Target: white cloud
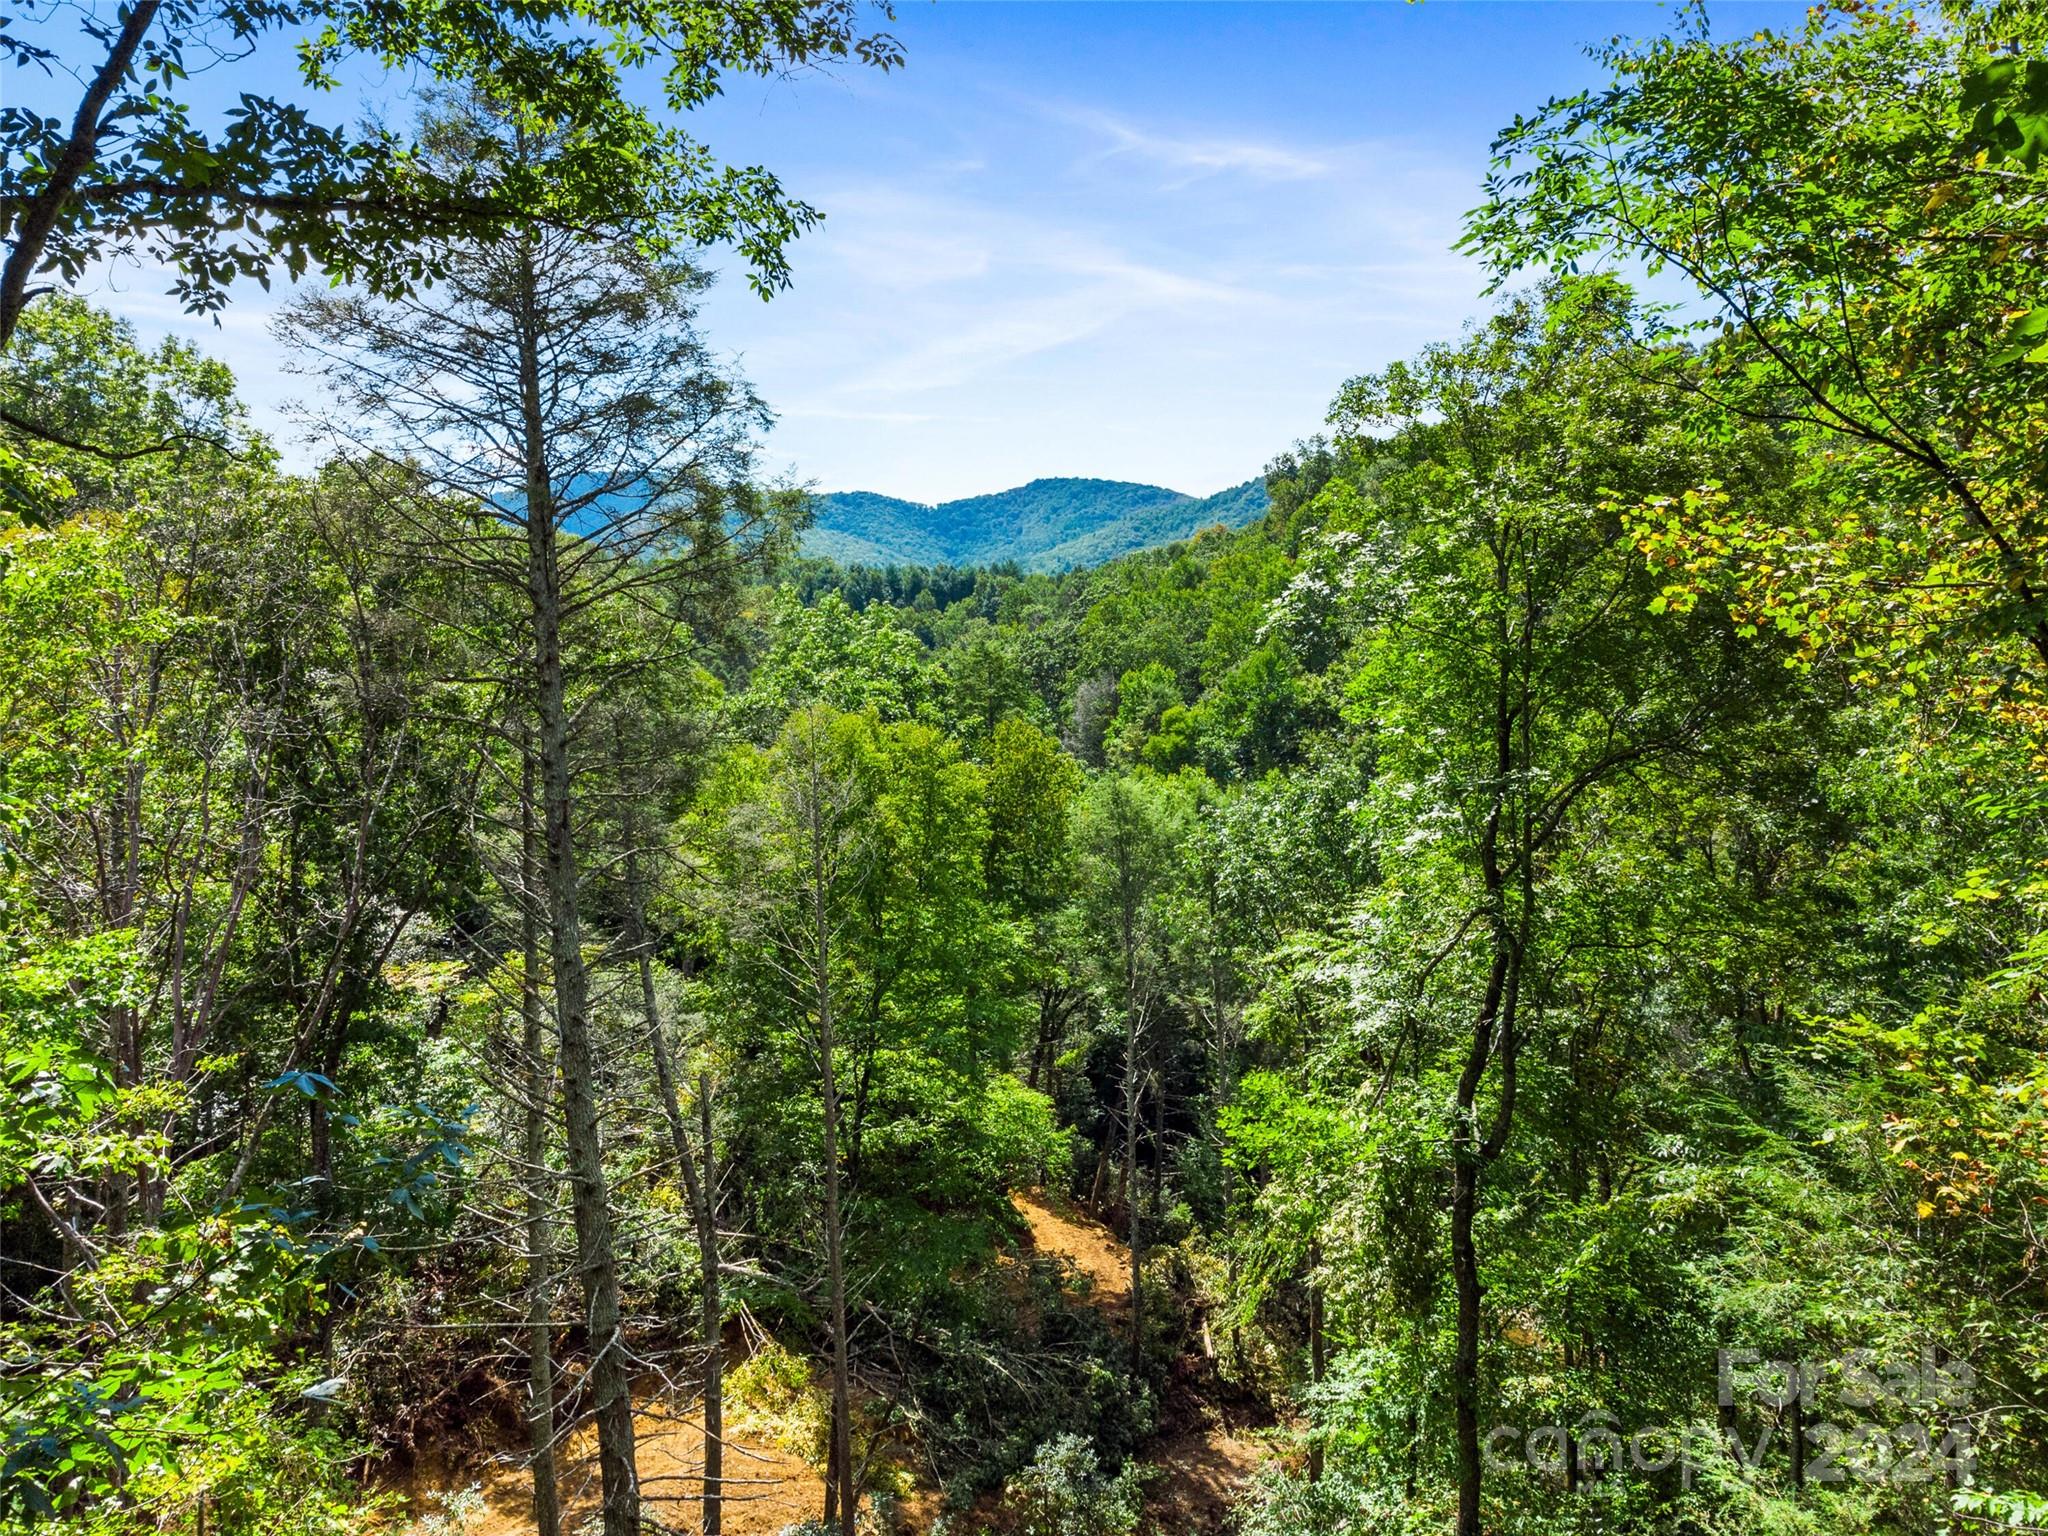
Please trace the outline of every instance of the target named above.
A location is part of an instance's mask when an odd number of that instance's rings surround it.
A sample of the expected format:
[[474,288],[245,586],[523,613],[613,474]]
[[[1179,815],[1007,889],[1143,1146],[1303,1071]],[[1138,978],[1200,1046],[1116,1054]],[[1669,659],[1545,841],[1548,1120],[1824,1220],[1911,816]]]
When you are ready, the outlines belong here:
[[313,393],[309,381],[289,373],[285,353],[269,332],[275,316],[301,286],[279,278],[268,292],[250,281],[233,286],[226,308],[214,314],[188,313],[172,291],[176,273],[155,260],[126,257],[93,265],[73,292],[133,325],[142,344],[151,348],[167,338],[185,342],[231,369],[253,425],[268,436],[290,464],[303,467],[311,458],[289,409],[293,402]]
[[840,218],[832,232],[851,224],[853,232],[835,243],[835,256],[850,272],[879,287],[907,290],[939,286],[985,276],[994,262],[994,253],[986,242],[939,230],[926,229],[914,232],[881,221]]
[[843,382],[842,391],[856,398],[868,394],[898,395],[960,388],[993,369],[1070,344],[1097,333],[1129,311],[1130,299],[1112,288],[1100,287],[999,306],[982,317],[930,338]]
[[[1105,475],[1203,492],[1242,480],[1294,437],[1314,430],[1340,381],[1456,331],[1483,304],[1476,266],[1449,249],[1475,193],[1485,145],[1476,139],[1454,154],[1445,136],[1375,137],[1375,118],[1274,112],[1247,119],[1169,91],[1106,90],[1093,102],[1047,103],[1069,80],[1034,91],[1003,74],[984,84],[953,75],[928,99],[866,88],[772,93],[786,126],[751,105],[723,129],[743,159],[757,153],[745,136],[767,124],[759,155],[827,219],[792,248],[796,284],[765,306],[747,291],[736,260],[707,301],[703,324],[713,346],[733,352],[781,420],[767,454],[798,480],[938,501],[1052,475]],[[128,272],[107,299],[151,335],[186,335],[235,366],[262,425],[286,433],[276,402],[311,388],[286,374],[266,328],[278,299],[241,286],[223,328],[178,315],[160,274]]]
[[[831,220],[807,247],[797,288],[776,301],[783,316],[802,318],[783,332],[786,344],[750,350],[750,361],[771,377],[790,365],[804,368],[806,407],[785,414],[816,416],[829,409],[845,420],[900,418],[895,399],[969,389],[1011,365],[1096,337],[1135,316],[1165,313],[1195,314],[1264,302],[1258,289],[1202,271],[1200,262],[1144,259],[1083,224],[991,205],[947,191],[915,192],[893,184],[864,183],[830,193]],[[928,413],[936,419],[960,420],[950,401]]]
[[1198,177],[1233,172],[1259,180],[1288,182],[1326,179],[1334,172],[1333,162],[1321,154],[1254,139],[1204,136],[1181,136],[1145,129],[1104,110],[1047,105],[1043,109],[1049,117],[1086,129],[1106,141],[1102,156],[1131,156],[1183,174],[1178,186]]
[[945,419],[934,413],[926,412],[849,409],[798,402],[776,408],[777,419],[790,419],[870,423],[898,426],[921,425]]
[[[1002,91],[995,120],[956,122],[942,152],[811,184],[805,190],[829,218],[796,252],[796,284],[763,312],[722,289],[708,318],[713,336],[746,345],[748,369],[768,400],[786,406],[769,452],[818,484],[939,502],[1051,475],[1102,475],[1205,493],[1243,480],[1292,439],[1318,429],[1331,394],[1347,378],[1449,336],[1481,305],[1478,269],[1449,249],[1473,195],[1474,167],[1394,139],[1312,150],[1220,134],[1178,139],[1104,112],[1068,115],[1103,144],[1077,164],[1072,137],[1046,133],[1044,107]],[[955,175],[960,136],[980,129],[990,174]]]

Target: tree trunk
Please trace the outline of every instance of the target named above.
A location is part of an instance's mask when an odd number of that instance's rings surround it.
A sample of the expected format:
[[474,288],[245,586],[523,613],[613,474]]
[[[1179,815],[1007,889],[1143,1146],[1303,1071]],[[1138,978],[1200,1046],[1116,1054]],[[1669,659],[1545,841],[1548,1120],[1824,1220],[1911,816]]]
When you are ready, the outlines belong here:
[[1803,1377],[1804,1362],[1796,1362],[1792,1367],[1787,1385],[1791,1395],[1788,1411],[1789,1446],[1792,1463],[1792,1478],[1795,1491],[1804,1492],[1806,1485],[1807,1442],[1805,1420],[1805,1389]]
[[[127,764],[122,795],[110,818],[120,876],[109,903],[109,927],[117,929],[134,928],[141,887],[141,811],[144,768],[139,752]],[[143,1077],[141,1026],[133,1004],[117,1003],[109,1011],[111,1056],[118,1087],[140,1087]],[[146,1219],[153,1205],[148,1193],[152,1175],[147,1168],[138,1168],[132,1178],[124,1172],[107,1181],[105,1228],[111,1235],[120,1236],[127,1231],[130,1194],[140,1192],[140,1204]]]
[[704,1447],[702,1506],[704,1536],[719,1536],[722,1526],[722,1306],[719,1287],[719,1256],[715,1209],[716,1183],[709,1073],[699,1074],[703,1175],[699,1177],[682,1113],[675,1069],[655,990],[643,894],[638,879],[637,857],[630,849],[625,860],[631,904],[632,940],[636,953],[644,1020],[672,1148],[697,1228],[703,1296],[702,1329],[705,1354],[702,1376]]
[[1456,1309],[1453,1379],[1454,1430],[1458,1495],[1457,1536],[1480,1536],[1481,1461],[1479,1422],[1479,1350],[1482,1294],[1474,1226],[1486,1153],[1477,1125],[1477,1096],[1494,1048],[1494,1035],[1511,964],[1504,942],[1497,943],[1488,983],[1457,1090],[1453,1143],[1454,1175],[1450,1238]]
[[538,873],[533,808],[533,759],[529,751],[523,770],[521,890],[522,973],[520,995],[522,1017],[523,1121],[522,1151],[526,1219],[528,1428],[536,1536],[561,1536],[555,1455],[551,1299],[553,1280],[549,1211],[553,1186],[547,1163],[547,1109],[552,1100],[553,1074],[548,1061],[540,984],[542,964],[534,885]]
[[834,1052],[834,1018],[830,985],[830,923],[826,907],[825,837],[819,768],[814,759],[810,767],[812,778],[807,831],[810,841],[813,966],[821,1083],[825,1237],[832,1336],[832,1421],[826,1504],[828,1523],[836,1512],[841,1536],[855,1536],[857,1501],[850,1445],[850,1393],[838,1137],[838,1090]]
[[115,92],[121,86],[160,9],[161,0],[141,0],[118,14],[118,29],[97,34],[107,43],[108,56],[87,85],[62,148],[51,160],[38,188],[11,215],[11,247],[0,271],[0,349],[10,343],[20,319],[35,294],[30,285],[32,277],[44,268],[48,241],[84,173],[89,169],[106,129],[102,116]]
[[[1534,852],[1526,804],[1517,799],[1518,769],[1532,762],[1528,648],[1536,617],[1529,613],[1518,638],[1510,634],[1504,605],[1496,619],[1497,669],[1494,704],[1494,789],[1479,845],[1479,861],[1491,914],[1492,953],[1488,979],[1457,1086],[1452,1143],[1454,1174],[1450,1240],[1456,1304],[1453,1393],[1458,1502],[1455,1536],[1481,1536],[1482,1469],[1479,1422],[1480,1396],[1479,1357],[1482,1298],[1475,1224],[1484,1170],[1503,1149],[1512,1126],[1515,1105],[1519,989],[1534,918]],[[1491,1127],[1482,1134],[1478,1120],[1479,1091],[1496,1054],[1501,1062],[1500,1096]],[[1496,583],[1504,600],[1511,585],[1508,560],[1496,552]],[[1519,909],[1510,923],[1509,893],[1519,898]],[[1508,857],[1503,860],[1502,832],[1508,836]]]
[[1038,1026],[1027,1074],[1027,1086],[1036,1092],[1039,1087],[1044,1064],[1048,1051],[1054,1005],[1052,988],[1042,986],[1039,990],[1039,1015]]
[[[323,1221],[332,1221],[338,1207],[334,1178],[331,1100],[353,1020],[355,1005],[353,990],[338,1001],[334,1024],[322,1052],[320,1070],[329,1086],[309,1099],[309,1162],[316,1208]],[[331,1361],[335,1315],[339,1286],[336,1274],[331,1269],[322,1282],[324,1300],[317,1326],[317,1349],[323,1361]]]
[[1139,1011],[1133,1002],[1127,1005],[1127,1032],[1124,1093],[1125,1107],[1125,1140],[1123,1173],[1124,1203],[1127,1214],[1131,1303],[1130,1370],[1134,1386],[1143,1375],[1143,1301],[1141,1284],[1144,1234],[1136,1167],[1140,1119],[1138,1057],[1141,1034]]
[[712,1081],[709,1071],[700,1073],[698,1083],[702,1161],[702,1192],[697,1209],[702,1277],[702,1326],[706,1351],[702,1383],[704,1438],[703,1505],[703,1536],[722,1536],[723,1452],[722,1387],[723,1345],[717,1217],[718,1171],[714,1151]]
[[[1563,1468],[1567,1493],[1576,1494],[1580,1487],[1579,1448],[1574,1434],[1567,1424],[1563,1432],[1562,1443]],[[1572,1342],[1568,1337],[1562,1343],[1563,1359],[1567,1383],[1571,1385],[1574,1370],[1577,1363]]]
[[1478,1350],[1481,1292],[1473,1230],[1480,1170],[1469,1148],[1460,1147],[1454,1172],[1451,1241],[1456,1302],[1456,1335],[1453,1376],[1458,1497],[1457,1536],[1479,1536],[1481,1481],[1478,1416]]
[[[1212,943],[1210,958],[1210,1003],[1212,1022],[1213,1077],[1209,1133],[1219,1151],[1220,1202],[1226,1224],[1232,1219],[1237,1180],[1220,1125],[1234,1100],[1236,1048],[1224,999],[1224,968],[1221,955]],[[1241,1374],[1244,1368],[1243,1329],[1234,1317],[1228,1338],[1232,1368]],[[1238,1292],[1241,1259],[1237,1244],[1230,1245],[1227,1260],[1226,1292],[1233,1295]],[[1216,886],[1213,876],[1207,885],[1212,935],[1220,926]]]
[[824,1471],[822,1525],[829,1529],[839,1525],[841,1442],[838,1402],[835,1394],[829,1413],[827,1459]]
[[561,636],[562,590],[542,401],[537,285],[530,248],[522,257],[518,341],[523,414],[529,590],[541,787],[545,885],[559,1044],[558,1058],[579,1269],[587,1319],[589,1371],[598,1435],[604,1536],[639,1536],[639,1498],[631,1398],[596,1085],[597,1070],[578,906],[579,870],[573,824],[569,727]]
[[1153,1102],[1152,1146],[1154,1161],[1151,1182],[1151,1217],[1156,1225],[1163,1219],[1163,1183],[1166,1146],[1165,1127],[1166,1088],[1164,1075],[1158,1071],[1156,1063],[1152,1074]]
[[1411,1397],[1405,1411],[1404,1426],[1405,1451],[1403,1486],[1405,1495],[1412,1499],[1417,1493],[1421,1442],[1421,1422],[1418,1406]]

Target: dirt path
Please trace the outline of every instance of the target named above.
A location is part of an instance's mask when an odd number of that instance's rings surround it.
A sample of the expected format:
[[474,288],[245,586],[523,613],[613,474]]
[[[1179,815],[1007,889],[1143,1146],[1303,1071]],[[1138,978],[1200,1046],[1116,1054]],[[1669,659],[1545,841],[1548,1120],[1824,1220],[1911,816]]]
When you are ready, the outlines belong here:
[[1129,1300],[1129,1251],[1109,1228],[1040,1190],[1014,1192],[1010,1200],[1029,1226],[1028,1250],[1042,1256],[1064,1261],[1088,1282],[1088,1299],[1093,1305],[1121,1309]]
[[[1147,1528],[1159,1536],[1193,1536],[1227,1531],[1232,1508],[1254,1474],[1272,1459],[1272,1447],[1258,1436],[1249,1416],[1235,1407],[1218,1387],[1212,1362],[1193,1357],[1180,1362],[1169,1385],[1161,1436],[1141,1454],[1158,1471],[1146,1487]],[[1116,1315],[1129,1304],[1129,1250],[1110,1228],[1043,1191],[1014,1192],[1011,1200],[1028,1225],[1032,1252],[1064,1261],[1087,1282],[1087,1301]]]
[[1154,1530],[1164,1536],[1185,1532],[1223,1532],[1229,1529],[1232,1509],[1255,1473],[1273,1459],[1270,1445],[1222,1422],[1169,1437],[1149,1448],[1146,1458],[1162,1472],[1147,1489],[1146,1510]]
[[[822,1494],[817,1472],[794,1454],[728,1434],[726,1460],[727,1494],[723,1527],[733,1536],[772,1536],[792,1524],[819,1515]],[[698,1521],[702,1466],[703,1426],[695,1414],[672,1415],[657,1402],[636,1416],[636,1459],[649,1511],[677,1530],[695,1530]],[[463,1536],[533,1536],[530,1477],[523,1468],[509,1462],[494,1462],[483,1467],[458,1470],[423,1466],[404,1485],[418,1517],[438,1512],[431,1496],[455,1494],[476,1484],[484,1508],[467,1523],[457,1525]],[[565,1531],[576,1531],[600,1510],[594,1432],[585,1428],[562,1448],[560,1485]]]
[[[1179,1362],[1168,1385],[1160,1435],[1142,1454],[1156,1472],[1146,1487],[1146,1529],[1150,1536],[1202,1536],[1227,1530],[1231,1507],[1253,1474],[1271,1459],[1271,1448],[1215,1381],[1213,1362],[1192,1356]],[[1128,1250],[1112,1230],[1058,1197],[1032,1190],[1010,1197],[1027,1226],[1026,1251],[1068,1265],[1086,1304],[1119,1318],[1130,1302]],[[725,1529],[732,1536],[771,1536],[820,1512],[821,1492],[817,1470],[787,1450],[728,1432]],[[650,1512],[678,1531],[695,1530],[701,1493],[702,1425],[693,1412],[672,1412],[656,1399],[636,1415],[637,1459]],[[533,1536],[529,1479],[515,1457],[478,1468],[420,1465],[402,1484],[417,1517],[439,1512],[437,1501],[475,1484],[483,1507],[457,1528],[466,1536]],[[599,1510],[594,1432],[586,1427],[562,1449],[561,1478],[565,1530],[574,1531]],[[923,1528],[929,1509],[906,1510],[913,1528]]]

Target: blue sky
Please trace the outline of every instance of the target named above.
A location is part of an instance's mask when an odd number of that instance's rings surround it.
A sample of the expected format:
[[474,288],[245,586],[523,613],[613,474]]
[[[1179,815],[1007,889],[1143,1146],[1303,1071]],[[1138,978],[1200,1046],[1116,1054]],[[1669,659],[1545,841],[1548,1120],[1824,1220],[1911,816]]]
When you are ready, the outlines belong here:
[[[909,0],[893,25],[909,61],[888,76],[856,69],[739,85],[695,119],[695,131],[728,161],[765,164],[828,217],[794,248],[795,286],[764,305],[734,273],[711,293],[702,320],[712,343],[734,356],[780,416],[764,462],[820,489],[868,489],[927,501],[996,490],[1044,475],[1089,475],[1154,482],[1203,495],[1251,476],[1292,439],[1313,431],[1340,382],[1454,333],[1484,306],[1480,274],[1450,248],[1477,193],[1493,132],[1520,111],[1600,79],[1583,46],[1606,36],[1667,30],[1674,12],[1654,3],[1111,3]],[[93,293],[152,334],[190,334],[235,366],[267,427],[289,438],[279,405],[304,387],[282,375],[266,329],[273,300],[247,288],[220,326],[181,319],[156,275],[133,270],[96,279]],[[1798,5],[1714,6],[1716,32],[1798,24]]]

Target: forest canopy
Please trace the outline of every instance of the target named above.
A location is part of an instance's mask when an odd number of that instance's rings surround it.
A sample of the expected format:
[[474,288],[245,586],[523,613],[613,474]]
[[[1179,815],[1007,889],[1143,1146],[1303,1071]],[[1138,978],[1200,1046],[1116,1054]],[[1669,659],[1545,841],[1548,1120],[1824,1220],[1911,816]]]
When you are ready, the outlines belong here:
[[[618,101],[619,70],[656,63],[678,114],[734,71],[896,55],[851,6],[203,9],[135,4],[90,35],[108,57],[78,165],[60,124],[9,114],[0,394],[0,1529],[203,1536],[799,1530],[1288,1536],[2048,1530],[2048,701],[2047,22],[2035,4],[1840,5],[1730,40],[1688,11],[1665,36],[1600,49],[1605,86],[1532,108],[1504,129],[1464,242],[1498,281],[1463,331],[1330,387],[1323,435],[1279,450],[1225,525],[1097,564],[856,564],[797,554],[817,503],[763,469],[769,403],[701,329],[706,241],[731,240],[770,287],[810,210]],[[255,428],[229,369],[65,291],[101,243],[141,242],[208,308],[240,277],[318,264],[336,285],[294,298],[274,334],[308,384],[317,462],[297,469]],[[419,63],[447,86],[414,132],[356,138],[271,101],[208,140],[178,104],[181,35],[233,50],[276,27],[305,32],[308,92],[336,49]],[[448,217],[351,214],[402,192]]]

